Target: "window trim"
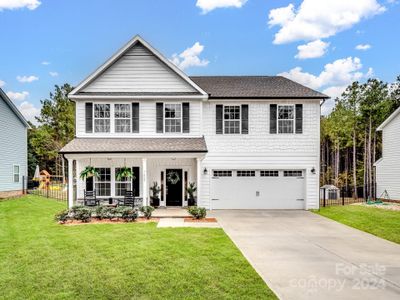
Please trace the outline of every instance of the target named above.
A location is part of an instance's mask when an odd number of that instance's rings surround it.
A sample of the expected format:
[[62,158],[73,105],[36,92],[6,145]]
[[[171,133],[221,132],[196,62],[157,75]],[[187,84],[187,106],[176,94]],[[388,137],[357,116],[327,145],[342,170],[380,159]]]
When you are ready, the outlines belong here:
[[[132,133],[132,103],[114,103],[113,108],[113,113],[112,117],[114,126],[114,132],[112,133],[121,134],[127,134]],[[115,115],[116,111],[116,106],[118,105],[127,105],[129,109],[129,116],[127,119],[126,117],[124,118],[118,117],[118,119]],[[129,131],[125,132],[117,132],[116,129],[117,128],[116,124],[116,120],[129,120]],[[110,133],[111,131],[111,125],[110,127]],[[111,110],[110,111],[111,113]]]
[[[295,104],[277,104],[276,119],[276,130],[277,134],[281,134],[286,135],[295,134],[296,128],[295,129],[296,123],[295,124],[296,118],[296,113]],[[279,119],[279,107],[289,106],[293,108],[293,119]],[[279,132],[279,120],[291,120],[292,122],[292,132],[290,133]]]
[[[130,186],[130,190],[132,191],[132,178],[125,181],[121,181],[117,180],[116,176],[117,174],[117,169],[123,168],[122,167],[122,166],[120,167],[114,167],[114,179],[113,183],[114,187],[114,197],[124,197],[124,195],[117,195],[117,190],[118,192],[117,185],[118,184],[122,184],[120,183],[126,184],[127,182]],[[131,170],[132,172],[132,167],[129,167]]]
[[[223,105],[222,127],[222,131],[224,135],[238,135],[242,134],[242,108],[241,104],[233,104],[231,105]],[[239,119],[225,119],[225,107],[239,107]],[[239,121],[239,132],[237,133],[226,133],[225,130],[225,121]]]
[[[113,125],[114,116],[113,118],[114,112],[114,105],[111,103],[93,102],[93,125],[93,133],[96,134],[102,134],[106,133],[107,134],[111,133],[115,133],[114,130],[114,123]],[[95,109],[96,105],[109,105],[110,109],[110,117],[108,118],[101,118],[95,117]],[[110,129],[108,132],[106,131],[96,132],[95,120],[97,119],[104,120],[110,120]]]
[[[21,168],[19,164],[13,164],[13,168],[12,170],[13,178],[12,176],[13,183],[19,183],[22,181],[20,180],[21,174]],[[15,167],[18,167],[18,173],[15,173]],[[15,181],[15,175],[18,175],[18,181]]]
[[[183,110],[182,103],[184,102],[163,102],[163,133],[166,134],[179,134],[183,133]],[[167,132],[166,129],[166,122],[167,118],[165,117],[166,110],[165,112],[166,106],[167,105],[179,105],[181,114],[180,117],[180,131],[172,132]],[[178,120],[178,118],[168,118],[170,120]]]

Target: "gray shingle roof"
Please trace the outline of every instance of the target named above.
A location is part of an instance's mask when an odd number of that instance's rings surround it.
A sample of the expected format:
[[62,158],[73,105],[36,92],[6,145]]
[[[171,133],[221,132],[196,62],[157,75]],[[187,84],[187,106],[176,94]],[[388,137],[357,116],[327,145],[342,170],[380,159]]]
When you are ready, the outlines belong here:
[[140,153],[182,152],[208,152],[204,138],[75,138],[61,149],[59,153]]
[[281,76],[191,76],[190,79],[192,80],[211,96],[209,98],[292,98],[329,98],[328,96]]

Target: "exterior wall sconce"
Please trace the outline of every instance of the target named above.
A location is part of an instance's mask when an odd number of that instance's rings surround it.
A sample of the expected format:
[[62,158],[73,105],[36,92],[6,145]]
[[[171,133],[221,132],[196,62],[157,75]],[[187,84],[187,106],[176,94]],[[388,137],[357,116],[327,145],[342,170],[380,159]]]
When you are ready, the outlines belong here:
[[311,172],[312,174],[316,174],[316,171],[314,167],[312,167]]
[[203,174],[206,175],[208,174],[208,172],[207,168],[204,168],[203,170]]

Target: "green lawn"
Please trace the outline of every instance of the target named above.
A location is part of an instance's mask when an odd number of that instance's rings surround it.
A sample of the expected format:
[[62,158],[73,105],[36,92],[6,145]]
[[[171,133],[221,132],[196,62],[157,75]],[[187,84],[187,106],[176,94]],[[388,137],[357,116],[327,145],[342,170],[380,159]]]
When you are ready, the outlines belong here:
[[353,205],[348,205],[346,206],[336,206],[321,208],[320,211],[313,211],[316,213],[334,220],[385,239],[392,241],[396,243],[400,243],[400,211],[392,211],[378,208]]
[[27,196],[19,199],[0,201],[0,299],[7,299],[186,299],[277,299],[274,295],[221,229],[190,228],[164,229],[157,229],[155,223],[93,224],[78,226],[62,226],[53,221],[54,214],[64,208],[66,204],[35,196]]

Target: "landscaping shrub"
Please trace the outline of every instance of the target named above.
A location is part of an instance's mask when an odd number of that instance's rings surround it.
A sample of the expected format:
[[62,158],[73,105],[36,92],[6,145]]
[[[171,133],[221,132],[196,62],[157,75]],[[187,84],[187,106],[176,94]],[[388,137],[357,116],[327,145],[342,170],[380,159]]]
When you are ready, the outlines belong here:
[[117,208],[104,206],[98,206],[96,209],[95,214],[96,212],[96,217],[101,220],[102,219],[107,219],[111,220],[112,219],[118,217],[117,212]]
[[61,211],[55,215],[55,220],[59,222],[64,223],[69,219],[69,210],[66,209]]
[[154,211],[154,207],[150,206],[142,206],[140,209],[140,210],[144,215],[146,219],[150,219],[153,211]]
[[127,222],[131,222],[137,219],[138,215],[138,214],[137,210],[131,207],[118,207],[116,212],[121,218]]
[[77,207],[79,208],[75,208],[73,213],[73,217],[75,220],[79,220],[85,223],[88,222],[90,222],[92,213],[92,210],[88,208],[84,207]]
[[193,206],[189,206],[191,207],[188,207],[188,212],[194,217],[192,218],[198,219],[202,219],[206,217],[206,209],[202,207]]

